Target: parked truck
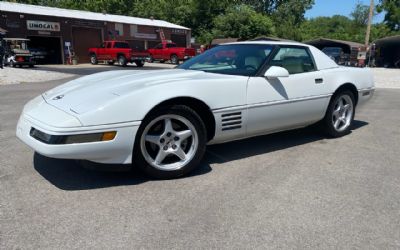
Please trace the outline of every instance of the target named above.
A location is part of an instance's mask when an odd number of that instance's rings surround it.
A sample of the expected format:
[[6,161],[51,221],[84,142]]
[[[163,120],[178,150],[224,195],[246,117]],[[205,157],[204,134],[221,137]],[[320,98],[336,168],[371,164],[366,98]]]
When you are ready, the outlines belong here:
[[113,66],[116,61],[120,66],[125,66],[129,63],[135,63],[139,67],[144,67],[145,61],[149,58],[149,54],[146,52],[142,52],[132,49],[127,42],[123,41],[106,41],[98,48],[89,48],[90,62],[93,64],[98,64],[99,61],[104,61]]
[[150,62],[159,61],[163,62],[168,60],[173,64],[179,64],[180,59],[181,60],[186,60],[191,58],[195,56],[196,52],[194,48],[176,47],[178,46],[174,43],[170,42],[162,42],[155,47],[151,49],[147,49],[150,56]]

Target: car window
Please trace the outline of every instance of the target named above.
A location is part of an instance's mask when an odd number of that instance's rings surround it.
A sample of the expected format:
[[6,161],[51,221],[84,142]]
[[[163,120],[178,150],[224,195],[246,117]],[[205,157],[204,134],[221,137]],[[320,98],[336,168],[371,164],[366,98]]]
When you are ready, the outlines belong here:
[[108,43],[106,43],[106,48],[111,48],[111,46],[112,46],[110,42]]
[[155,48],[156,49],[162,49],[163,47],[163,45],[162,44],[158,44]]
[[182,69],[197,70],[214,73],[234,75],[255,76],[260,69],[265,63],[274,47],[270,45],[256,44],[234,44],[230,45],[224,45],[218,46],[203,53],[177,67]]
[[270,66],[279,66],[284,68],[288,70],[290,74],[296,74],[310,72],[316,70],[314,63],[307,49],[306,48],[288,47],[281,47],[278,52],[275,56],[270,62]]
[[114,46],[116,48],[123,48],[128,49],[129,47],[130,49],[129,44],[120,42],[116,42]]
[[167,47],[168,48],[172,48],[177,47],[176,44],[167,44],[166,48]]

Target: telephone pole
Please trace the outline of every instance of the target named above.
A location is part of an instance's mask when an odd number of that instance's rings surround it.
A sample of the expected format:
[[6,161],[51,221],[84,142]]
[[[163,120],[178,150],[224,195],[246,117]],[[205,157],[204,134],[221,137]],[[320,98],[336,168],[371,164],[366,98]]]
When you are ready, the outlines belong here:
[[369,46],[370,36],[372,22],[374,10],[374,0],[371,0],[370,3],[370,9],[369,13],[368,24],[366,33],[365,42],[365,47],[367,47]]

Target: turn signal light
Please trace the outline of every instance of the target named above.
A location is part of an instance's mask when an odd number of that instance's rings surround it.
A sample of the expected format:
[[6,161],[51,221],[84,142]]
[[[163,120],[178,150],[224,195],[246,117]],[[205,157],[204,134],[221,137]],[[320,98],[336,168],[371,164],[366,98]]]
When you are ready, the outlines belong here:
[[116,135],[116,131],[111,131],[113,132],[107,132],[103,133],[101,140],[102,141],[110,141],[114,139]]

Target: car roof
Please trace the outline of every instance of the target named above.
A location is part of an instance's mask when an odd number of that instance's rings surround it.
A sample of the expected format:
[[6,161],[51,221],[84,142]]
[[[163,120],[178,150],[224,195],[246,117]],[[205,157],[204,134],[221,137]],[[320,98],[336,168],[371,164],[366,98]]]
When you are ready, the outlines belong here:
[[281,41],[242,41],[240,42],[235,42],[222,44],[220,45],[225,45],[242,44],[251,44],[268,45],[283,45],[296,46],[311,47],[310,45],[301,43],[299,42]]

